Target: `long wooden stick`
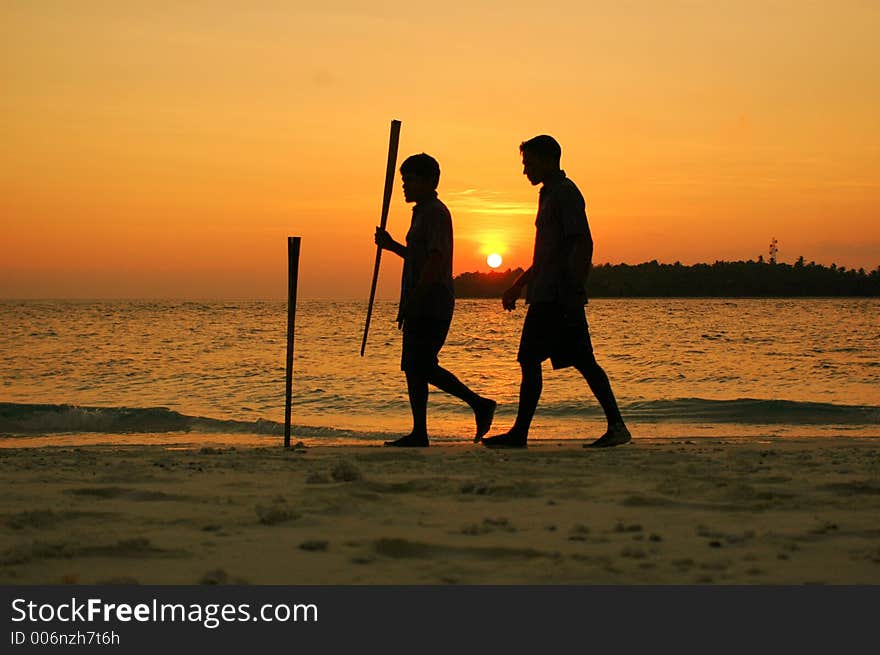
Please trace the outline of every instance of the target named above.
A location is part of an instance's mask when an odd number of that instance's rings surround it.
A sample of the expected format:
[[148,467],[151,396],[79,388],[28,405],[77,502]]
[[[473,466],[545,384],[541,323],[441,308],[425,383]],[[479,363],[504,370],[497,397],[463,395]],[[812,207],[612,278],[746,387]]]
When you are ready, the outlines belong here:
[[[380,224],[380,228],[384,230],[386,226],[395,175],[401,121],[392,119],[391,124],[387,165]],[[360,354],[363,358],[364,355],[374,302],[382,251],[381,247],[377,246],[368,307]]]
[[288,319],[286,365],[285,416],[284,448],[290,448],[293,360],[297,286],[298,278],[298,268],[301,238],[297,236],[288,238]]

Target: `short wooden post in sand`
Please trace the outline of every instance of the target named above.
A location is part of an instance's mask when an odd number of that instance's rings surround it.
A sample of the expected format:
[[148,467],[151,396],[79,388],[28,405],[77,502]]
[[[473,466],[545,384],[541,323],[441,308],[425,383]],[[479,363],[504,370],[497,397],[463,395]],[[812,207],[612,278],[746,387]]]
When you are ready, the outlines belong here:
[[294,342],[298,268],[301,237],[288,237],[288,318],[286,364],[285,418],[284,448],[290,448],[292,387]]

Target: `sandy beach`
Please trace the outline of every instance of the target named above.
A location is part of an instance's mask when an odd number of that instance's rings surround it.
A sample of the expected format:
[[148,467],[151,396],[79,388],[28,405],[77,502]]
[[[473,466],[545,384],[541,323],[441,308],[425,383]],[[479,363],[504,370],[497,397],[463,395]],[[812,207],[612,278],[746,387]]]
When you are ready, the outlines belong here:
[[102,435],[98,444],[48,447],[37,437],[0,450],[4,494],[0,500],[0,584],[862,584],[880,584],[880,439],[858,438],[641,440],[612,450],[585,451],[579,442],[540,442],[525,451],[494,451],[461,442],[412,451],[366,446],[301,446],[289,449],[208,436],[195,445],[190,434],[150,436],[162,444],[142,445],[130,436]]

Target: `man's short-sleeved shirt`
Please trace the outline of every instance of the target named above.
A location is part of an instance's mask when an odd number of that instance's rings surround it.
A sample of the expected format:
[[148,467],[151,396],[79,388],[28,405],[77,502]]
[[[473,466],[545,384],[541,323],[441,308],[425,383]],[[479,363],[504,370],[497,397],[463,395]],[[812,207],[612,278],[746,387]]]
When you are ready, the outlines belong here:
[[532,266],[533,276],[527,287],[526,299],[528,303],[549,302],[567,303],[580,293],[574,281],[570,279],[569,264],[566,260],[569,251],[568,242],[572,236],[582,235],[592,239],[585,209],[585,201],[577,186],[561,171],[556,177],[544,181],[539,196],[539,206],[536,221],[536,235]]
[[[451,215],[447,207],[436,196],[414,206],[410,228],[406,236],[406,256],[404,260],[398,321],[402,320],[405,310],[408,317],[422,316],[451,321],[454,307],[454,295],[452,273],[453,245],[453,232]],[[417,286],[429,256],[435,252],[441,255],[441,274],[440,281],[434,285],[420,298],[414,299],[412,295]]]

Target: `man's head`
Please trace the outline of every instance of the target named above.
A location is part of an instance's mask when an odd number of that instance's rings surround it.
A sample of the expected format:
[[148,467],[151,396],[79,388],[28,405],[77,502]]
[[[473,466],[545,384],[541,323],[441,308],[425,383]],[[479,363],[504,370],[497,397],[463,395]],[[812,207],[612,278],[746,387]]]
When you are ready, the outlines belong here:
[[523,162],[523,171],[533,186],[543,182],[552,174],[560,170],[561,147],[555,139],[548,135],[540,135],[519,144]]
[[428,154],[420,153],[407,158],[400,167],[403,184],[403,190],[406,202],[419,202],[431,198],[436,190],[439,183],[440,171],[439,163]]

